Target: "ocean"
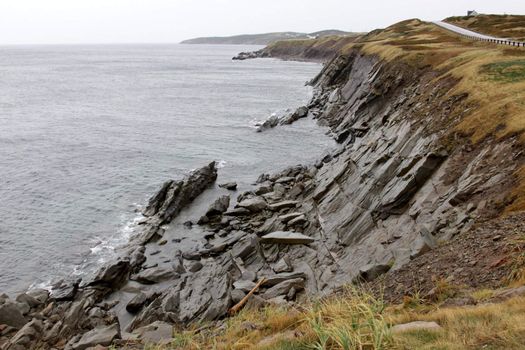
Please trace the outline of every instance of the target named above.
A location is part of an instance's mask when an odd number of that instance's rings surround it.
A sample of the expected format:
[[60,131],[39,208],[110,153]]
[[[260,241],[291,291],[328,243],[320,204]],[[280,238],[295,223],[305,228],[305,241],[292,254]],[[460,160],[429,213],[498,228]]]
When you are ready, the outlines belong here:
[[30,287],[47,286],[58,279],[73,275],[83,275],[111,258],[117,247],[127,242],[133,234],[133,224],[139,216],[138,210],[165,180],[179,178],[213,160],[220,162],[218,182],[237,181],[241,189],[252,184],[260,173],[276,171],[291,165],[309,163],[334,146],[333,142],[313,120],[303,119],[290,126],[283,126],[261,133],[255,133],[254,121],[266,119],[271,113],[294,109],[308,102],[312,90],[304,84],[321,70],[320,64],[262,59],[239,62],[230,60],[236,53],[260,48],[244,46],[171,45],[94,45],[90,46],[0,46],[0,291],[14,294]]

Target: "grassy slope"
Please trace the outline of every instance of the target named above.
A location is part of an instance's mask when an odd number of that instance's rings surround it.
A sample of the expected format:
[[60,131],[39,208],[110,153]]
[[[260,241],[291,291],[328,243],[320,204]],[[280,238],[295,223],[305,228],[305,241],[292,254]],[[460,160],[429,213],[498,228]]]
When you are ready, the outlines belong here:
[[[417,294],[407,297],[402,305],[388,305],[366,293],[351,289],[342,295],[294,308],[268,307],[262,310],[244,310],[238,315],[215,325],[194,330],[186,330],[176,334],[176,339],[170,347],[150,347],[155,349],[319,349],[525,349],[525,298],[518,297],[499,303],[485,303],[498,291],[481,289],[469,292],[471,297],[482,302],[478,305],[450,308],[424,302]],[[416,67],[431,67],[438,72],[436,79],[454,76],[460,82],[448,93],[452,95],[468,92],[470,111],[457,120],[452,116],[448,131],[469,138],[473,144],[489,138],[501,139],[515,137],[523,143],[525,137],[525,49],[507,48],[480,42],[472,42],[427,23],[416,20],[409,20],[351,41],[319,41],[278,44],[309,48],[325,46],[342,52],[358,49],[367,54],[376,54],[386,61],[402,60]],[[389,326],[415,320],[437,321],[443,328],[438,331],[416,331],[392,334]],[[521,168],[514,192],[516,199],[507,211],[519,211],[525,209],[525,168]],[[436,281],[436,289],[441,303],[448,297],[447,281]],[[511,282],[511,286],[525,285],[525,270],[520,270]],[[525,254],[518,252],[525,260]]]
[[[525,49],[502,46],[481,42],[474,42],[428,23],[415,20],[411,20],[396,24],[378,33],[364,37],[359,44],[353,44],[361,47],[363,51],[369,54],[379,54],[385,61],[404,60],[419,67],[430,66],[441,74],[437,79],[453,76],[460,81],[449,93],[450,96],[468,93],[468,104],[473,107],[470,112],[456,121],[455,116],[451,116],[450,134],[457,133],[468,136],[474,144],[489,138],[502,139],[515,136],[520,138],[522,145],[525,141]],[[514,189],[512,203],[506,211],[516,211],[525,210],[525,166],[516,174],[519,179]]]
[[480,15],[473,17],[451,17],[446,19],[445,21],[458,26],[481,33],[498,37],[514,39],[520,41],[525,41],[525,15]]
[[299,59],[325,61],[335,55],[345,47],[359,39],[359,35],[351,35],[347,36],[328,36],[323,38],[317,39],[289,40],[275,42],[269,45],[264,49],[267,54],[272,57],[277,57],[285,59]]

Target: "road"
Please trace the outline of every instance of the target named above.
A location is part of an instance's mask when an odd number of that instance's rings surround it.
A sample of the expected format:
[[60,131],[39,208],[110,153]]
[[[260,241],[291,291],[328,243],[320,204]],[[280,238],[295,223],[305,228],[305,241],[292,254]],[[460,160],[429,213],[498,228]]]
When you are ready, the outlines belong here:
[[448,30],[459,34],[462,35],[484,39],[493,40],[510,41],[509,39],[505,38],[499,38],[491,36],[485,35],[465,29],[442,21],[435,21],[433,23],[443,28]]

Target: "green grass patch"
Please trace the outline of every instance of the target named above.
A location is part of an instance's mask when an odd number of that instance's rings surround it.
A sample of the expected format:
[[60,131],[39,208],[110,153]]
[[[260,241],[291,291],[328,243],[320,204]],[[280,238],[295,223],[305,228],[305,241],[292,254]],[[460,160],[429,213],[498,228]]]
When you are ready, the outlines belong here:
[[481,69],[481,73],[486,75],[491,80],[499,82],[510,83],[514,83],[518,82],[525,81],[525,60],[512,60],[514,61],[501,62],[484,65]]

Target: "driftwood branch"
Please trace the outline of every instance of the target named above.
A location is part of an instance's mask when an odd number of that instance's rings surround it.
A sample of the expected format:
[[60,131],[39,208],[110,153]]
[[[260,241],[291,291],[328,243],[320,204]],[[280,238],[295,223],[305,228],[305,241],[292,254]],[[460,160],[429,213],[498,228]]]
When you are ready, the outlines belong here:
[[234,315],[242,309],[244,305],[248,302],[249,298],[266,282],[266,278],[262,278],[242,300],[237,304],[231,308],[230,309],[228,313],[230,314],[228,315]]

